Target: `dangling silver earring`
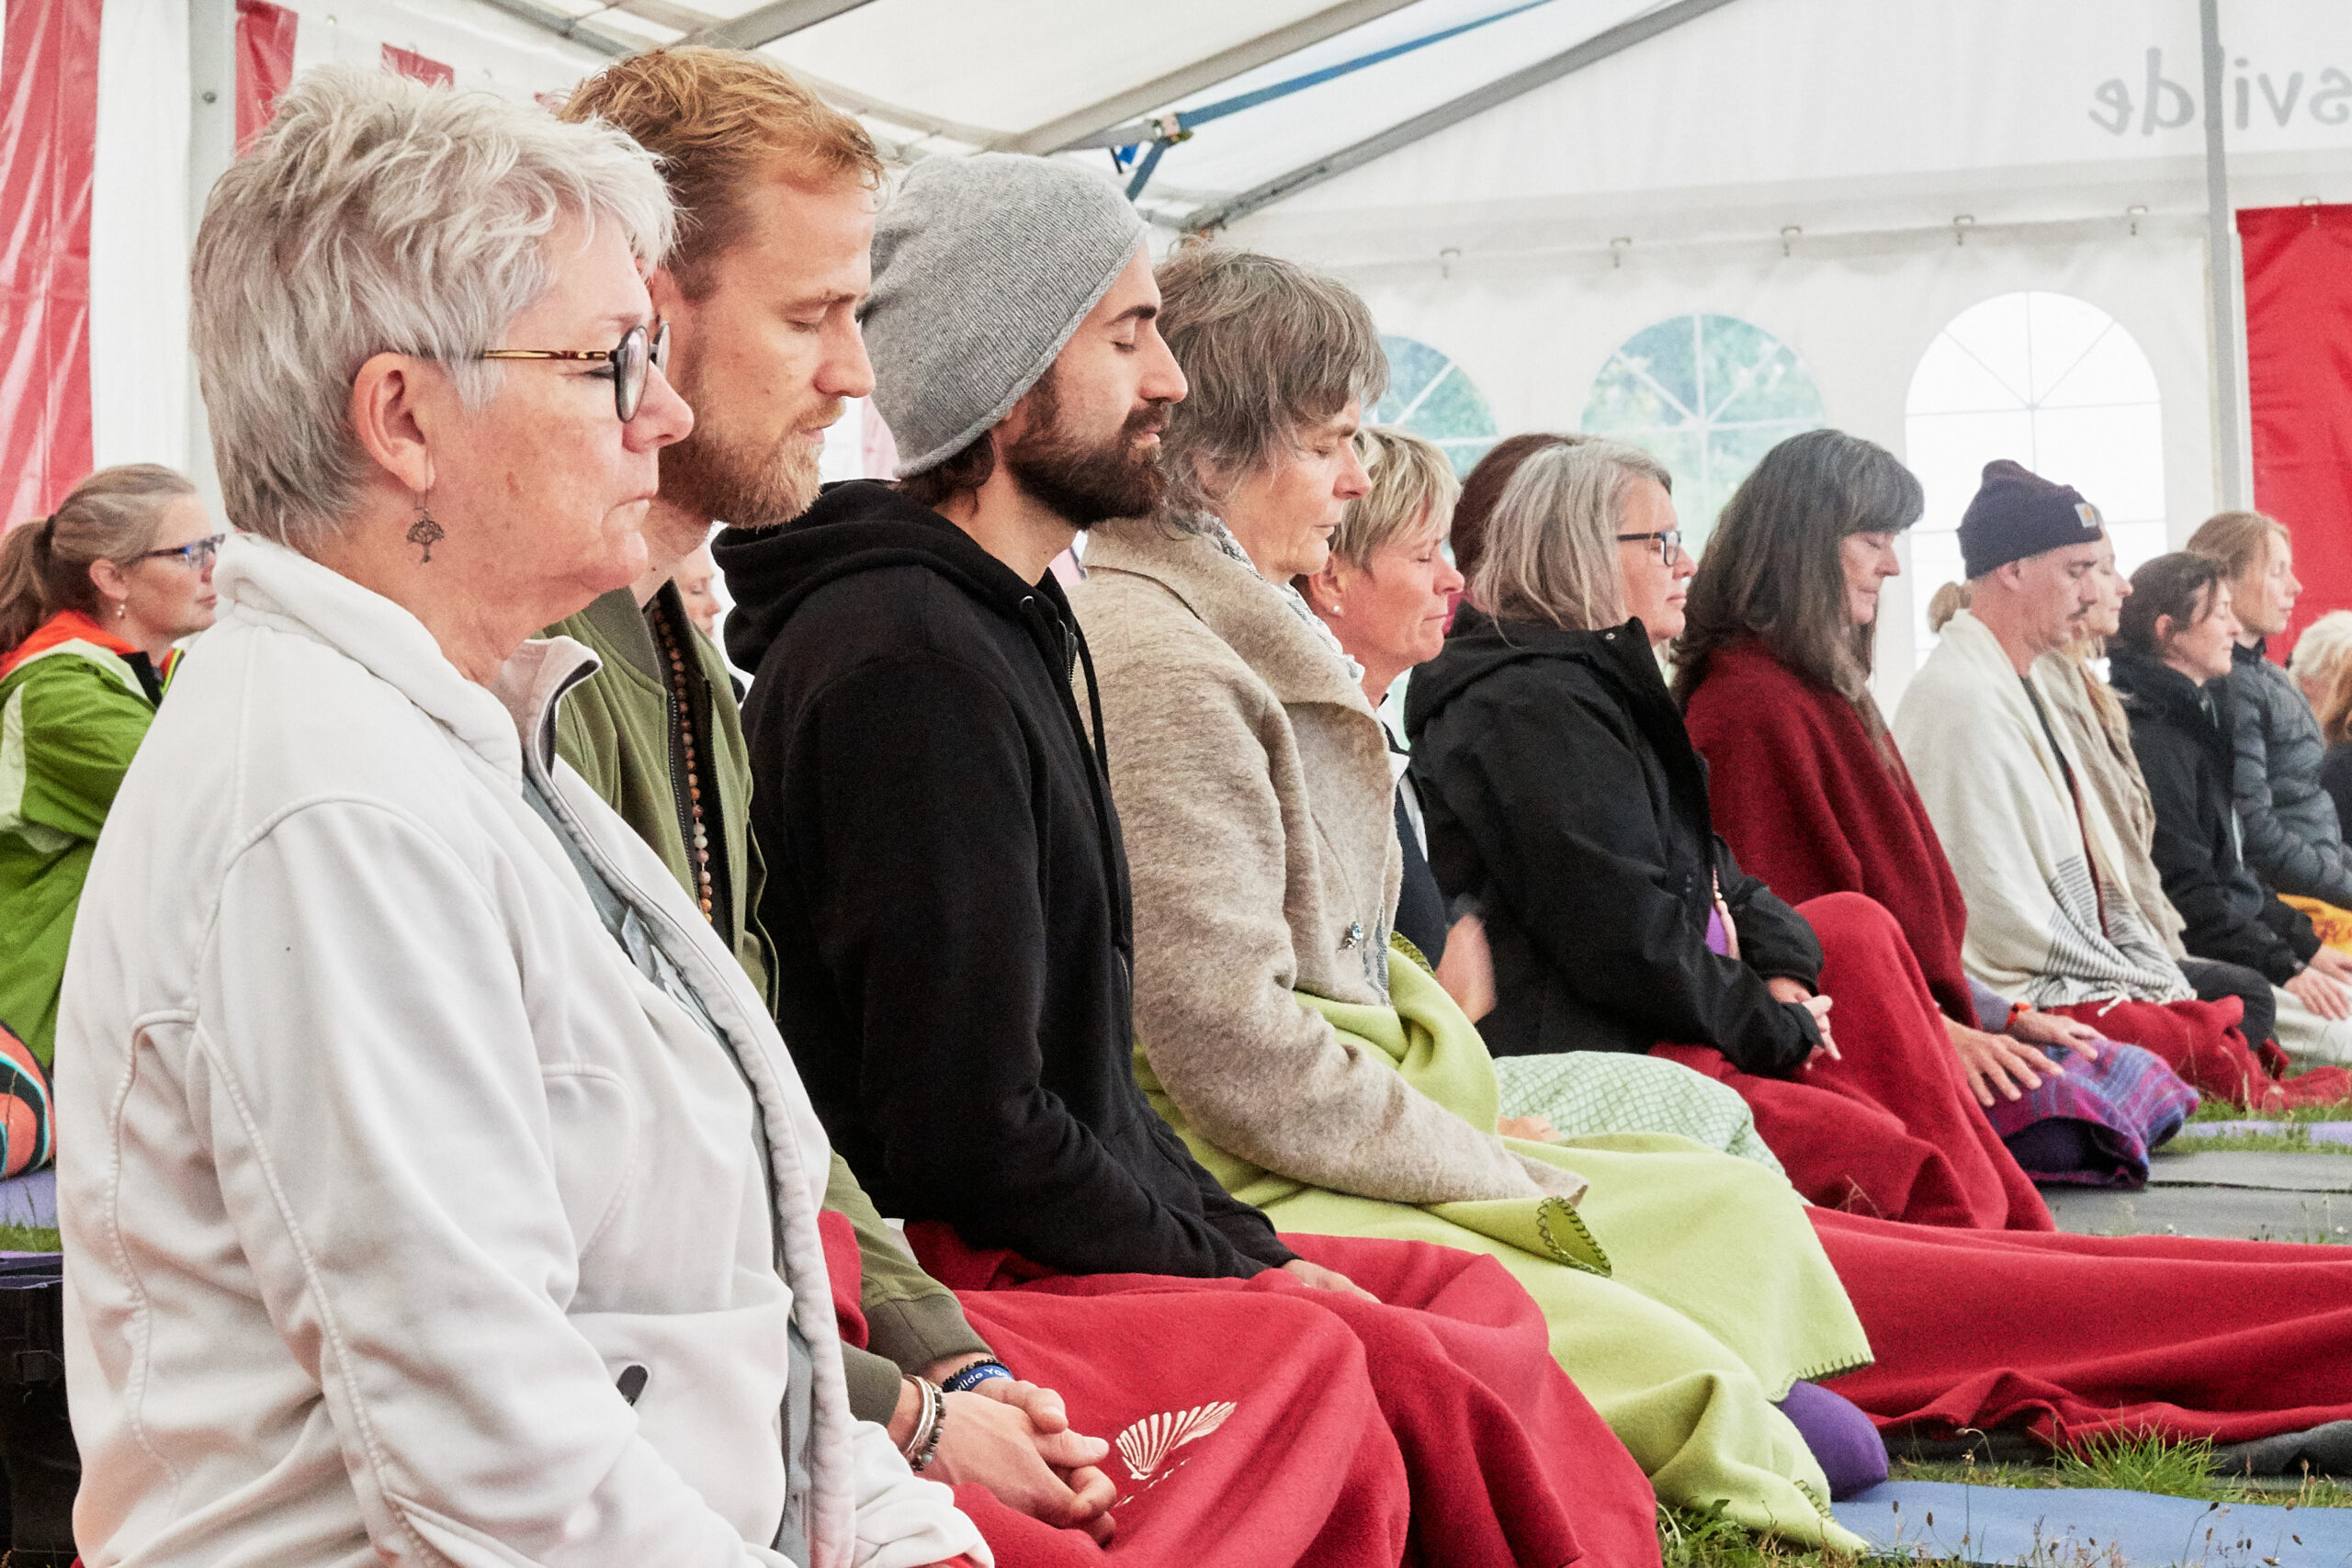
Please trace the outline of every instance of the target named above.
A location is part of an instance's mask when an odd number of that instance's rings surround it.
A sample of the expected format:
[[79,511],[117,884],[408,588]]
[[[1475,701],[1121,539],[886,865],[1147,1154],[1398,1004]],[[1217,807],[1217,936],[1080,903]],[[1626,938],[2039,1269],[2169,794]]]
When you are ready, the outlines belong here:
[[424,552],[421,564],[430,564],[432,545],[446,537],[446,532],[428,512],[429,491],[419,500],[416,518],[404,536],[407,542],[422,546]]

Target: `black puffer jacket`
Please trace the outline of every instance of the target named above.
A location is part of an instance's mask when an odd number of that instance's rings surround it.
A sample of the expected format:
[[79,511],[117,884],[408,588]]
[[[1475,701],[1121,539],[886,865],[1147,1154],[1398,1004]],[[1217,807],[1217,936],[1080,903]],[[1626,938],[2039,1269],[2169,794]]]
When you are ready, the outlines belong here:
[[[1817,984],[1822,952],[1809,924],[1759,882],[1744,874],[1712,825],[1706,776],[1638,621],[1592,633],[1527,623],[1498,624],[1465,604],[1440,656],[1412,675],[1406,715],[1435,873],[1448,897],[1475,894],[1483,905],[1495,964],[1498,1004],[1480,1030],[1498,1055],[1592,1050],[1643,1051],[1658,1043],[1713,1045],[1748,1072],[1785,1074],[1803,1062],[1820,1038],[1809,1012],[1769,995],[1768,977]],[[1739,937],[1741,960],[1713,954],[1704,940],[1717,880]]]
[[1005,1247],[1065,1271],[1245,1277],[1291,1259],[1263,1215],[1227,1195],[1145,1100],[1132,1072],[1132,931],[1126,863],[1102,760],[1081,723],[1070,683],[1084,644],[1057,582],[1027,584],[944,518],[877,482],[830,486],[804,519],[780,531],[729,530],[714,548],[737,602],[726,629],[730,657],[757,674],[743,713],[753,781],[750,819],[768,871],[759,915],[777,951],[778,1022],[829,1135],[884,1213],[948,1222],[973,1246]]
[[2186,921],[2183,941],[2194,957],[2245,965],[2279,985],[2299,973],[2320,944],[2309,919],[2278,900],[2245,863],[2233,796],[2234,690],[2227,679],[2200,684],[2154,658],[2126,650],[2112,655],[2109,674],[2129,716],[2132,746],[2151,792],[2157,818],[2152,852],[2167,897]]
[[2234,647],[2229,684],[2235,757],[2233,776],[2233,803],[2243,829],[2245,862],[2267,885],[2280,892],[2352,908],[2352,847],[2347,846],[2333,798],[2320,779],[2324,745],[2315,716],[2291,674],[2267,658],[2265,644]]

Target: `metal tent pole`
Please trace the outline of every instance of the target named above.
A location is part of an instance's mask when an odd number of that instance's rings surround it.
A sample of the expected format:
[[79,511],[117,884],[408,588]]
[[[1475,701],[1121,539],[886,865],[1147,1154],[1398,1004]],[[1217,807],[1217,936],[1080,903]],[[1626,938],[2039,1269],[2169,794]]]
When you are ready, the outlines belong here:
[[2239,315],[2233,213],[2229,195],[2223,104],[2223,53],[2221,46],[2217,0],[2199,0],[2203,76],[2212,395],[2215,406],[2216,450],[2222,508],[2234,511],[2249,504],[2245,454],[2241,431],[2242,391],[2238,373]]

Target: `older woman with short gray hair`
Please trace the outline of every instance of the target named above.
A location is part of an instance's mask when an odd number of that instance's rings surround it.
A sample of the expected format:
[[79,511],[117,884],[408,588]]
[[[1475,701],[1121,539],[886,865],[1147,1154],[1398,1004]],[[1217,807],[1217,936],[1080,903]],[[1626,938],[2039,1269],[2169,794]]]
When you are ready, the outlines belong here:
[[662,373],[663,334],[640,276],[670,246],[674,219],[651,157],[606,126],[564,126],[534,107],[332,68],[299,80],[263,140],[214,188],[194,251],[194,340],[234,537],[219,557],[220,615],[126,778],[93,865],[61,1010],[59,1090],[71,1400],[85,1467],[76,1532],[91,1561],[784,1564],[907,1568],[987,1551],[944,1488],[916,1479],[881,1428],[850,1418],[817,1215],[828,1168],[825,1139],[758,996],[660,862],[554,753],[555,705],[594,664],[576,643],[526,639],[639,573],[658,453],[693,423]]

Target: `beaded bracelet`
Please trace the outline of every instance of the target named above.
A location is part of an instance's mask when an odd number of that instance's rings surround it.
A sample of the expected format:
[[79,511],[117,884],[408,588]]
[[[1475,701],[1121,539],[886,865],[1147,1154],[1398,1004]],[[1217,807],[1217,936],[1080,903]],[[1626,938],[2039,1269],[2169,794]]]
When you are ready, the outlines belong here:
[[914,1379],[923,1397],[924,1408],[915,1429],[900,1452],[911,1470],[919,1474],[933,1461],[944,1431],[945,1412],[944,1393],[939,1385],[919,1377]]
[[968,1393],[982,1382],[994,1379],[1014,1380],[1014,1374],[1000,1361],[990,1359],[974,1362],[961,1369],[943,1381],[941,1386],[945,1393]]

